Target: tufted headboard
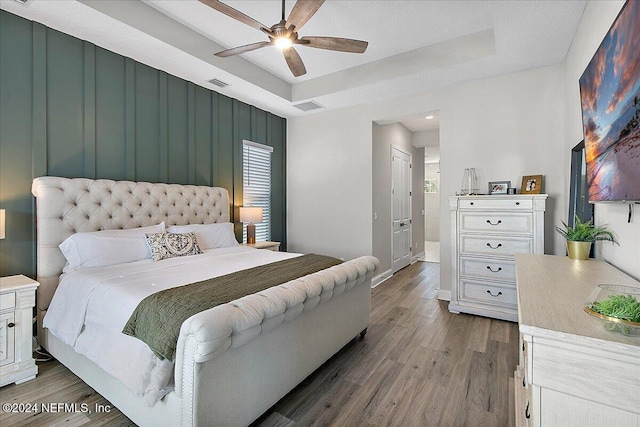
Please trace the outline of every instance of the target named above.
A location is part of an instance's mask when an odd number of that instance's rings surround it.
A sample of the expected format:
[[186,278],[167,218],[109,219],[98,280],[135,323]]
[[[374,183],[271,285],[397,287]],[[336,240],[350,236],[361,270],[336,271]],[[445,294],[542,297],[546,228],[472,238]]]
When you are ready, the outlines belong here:
[[111,229],[126,229],[157,224],[164,221],[166,225],[204,224],[230,221],[229,193],[225,188],[187,185],[107,180],[101,179],[46,177],[34,178],[31,190],[36,199],[37,235],[37,275],[40,285],[37,292],[38,320],[41,325],[40,314],[46,312],[66,262],[58,245],[75,232],[87,232]]

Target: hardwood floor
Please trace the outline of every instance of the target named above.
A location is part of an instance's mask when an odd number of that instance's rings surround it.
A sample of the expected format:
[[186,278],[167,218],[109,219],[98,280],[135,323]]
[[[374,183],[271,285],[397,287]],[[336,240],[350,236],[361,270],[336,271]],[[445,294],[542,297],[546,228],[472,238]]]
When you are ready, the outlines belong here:
[[[254,425],[261,427],[323,425],[348,426],[514,426],[513,373],[517,364],[518,324],[463,314],[453,315],[447,311],[447,303],[436,299],[439,277],[439,264],[418,262],[400,271],[372,291],[371,323],[364,341],[354,340],[281,400]],[[39,363],[40,372],[35,380],[19,385],[10,385],[0,389],[0,402],[33,403],[54,402],[110,405],[107,401],[56,361]],[[109,413],[10,414],[0,410],[0,426],[86,426],[90,425],[123,426],[134,425],[114,407]]]

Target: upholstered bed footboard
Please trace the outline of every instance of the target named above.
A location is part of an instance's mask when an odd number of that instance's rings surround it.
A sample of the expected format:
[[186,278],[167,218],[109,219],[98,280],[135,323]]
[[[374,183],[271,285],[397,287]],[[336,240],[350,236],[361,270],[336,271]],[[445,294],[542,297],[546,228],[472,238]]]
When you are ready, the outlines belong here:
[[[143,399],[135,396],[117,380],[107,374],[90,361],[49,334],[49,349],[54,356],[140,426],[244,426],[251,423],[355,337],[369,325],[371,277],[378,262],[374,257],[362,257],[285,284],[280,293],[273,290],[271,295],[255,294],[236,301],[234,310],[210,310],[191,317],[182,327],[176,362],[176,389],[151,408]],[[203,322],[220,321],[220,327],[212,329]]]
[[[317,305],[336,298],[369,280],[369,282],[378,263],[377,259],[371,256],[364,256],[260,292],[194,315],[185,321],[182,325],[178,342],[176,362],[176,389],[180,391],[184,354],[189,352],[194,362],[198,363],[210,360],[230,349],[245,345],[259,336],[275,329],[284,323],[294,320],[303,313],[315,309]],[[192,353],[184,350],[190,345],[195,349]],[[365,328],[366,323],[358,332]]]

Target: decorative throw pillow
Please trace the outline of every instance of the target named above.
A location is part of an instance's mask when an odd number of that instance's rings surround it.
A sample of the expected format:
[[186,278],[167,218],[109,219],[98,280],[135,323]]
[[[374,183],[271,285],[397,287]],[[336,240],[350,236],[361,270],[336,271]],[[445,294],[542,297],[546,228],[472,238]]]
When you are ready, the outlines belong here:
[[160,233],[146,234],[146,239],[151,251],[152,259],[158,261],[169,258],[175,257],[202,254],[202,252],[199,246],[194,232],[185,233],[181,234],[164,232],[166,233]]

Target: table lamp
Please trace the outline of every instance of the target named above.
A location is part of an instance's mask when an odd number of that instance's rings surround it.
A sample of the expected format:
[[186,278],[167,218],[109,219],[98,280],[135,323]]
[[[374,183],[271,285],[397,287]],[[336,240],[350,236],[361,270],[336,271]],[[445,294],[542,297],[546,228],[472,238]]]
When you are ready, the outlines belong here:
[[258,207],[240,207],[239,209],[240,221],[244,223],[248,223],[247,228],[247,243],[251,244],[255,243],[255,227],[254,222],[263,222],[263,212],[262,208]]

